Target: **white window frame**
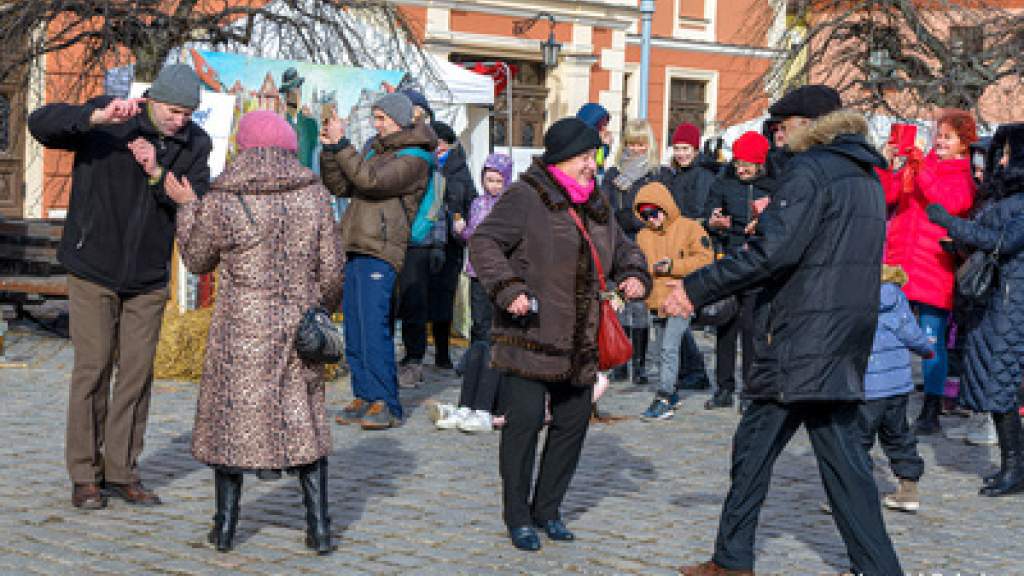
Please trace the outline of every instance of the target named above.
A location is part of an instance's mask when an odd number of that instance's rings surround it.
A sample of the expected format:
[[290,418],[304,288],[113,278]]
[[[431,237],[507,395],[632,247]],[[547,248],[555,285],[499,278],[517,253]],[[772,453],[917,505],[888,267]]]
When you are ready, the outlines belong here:
[[710,42],[716,42],[716,19],[718,0],[703,0],[704,4],[704,13],[703,18],[705,22],[702,30],[696,30],[680,27],[680,5],[682,0],[673,0],[673,37],[682,39],[695,40]]
[[707,125],[701,127],[702,139],[701,144],[710,137],[716,135],[719,131],[717,118],[719,79],[719,72],[715,70],[707,70],[677,67],[666,67],[664,79],[662,140],[665,144],[662,156],[671,155],[668,151],[672,132],[675,127],[670,125],[670,109],[671,85],[673,79],[683,79],[705,81],[707,85],[705,97],[708,106],[706,115]]

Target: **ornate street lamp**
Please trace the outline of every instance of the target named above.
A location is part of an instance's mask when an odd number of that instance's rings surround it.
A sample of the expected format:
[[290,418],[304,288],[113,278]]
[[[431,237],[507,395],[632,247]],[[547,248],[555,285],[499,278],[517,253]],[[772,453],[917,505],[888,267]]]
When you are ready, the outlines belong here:
[[513,30],[514,34],[518,36],[526,33],[542,18],[548,18],[550,25],[549,36],[546,41],[541,42],[542,61],[545,68],[550,69],[557,67],[562,44],[558,42],[555,37],[555,19],[550,13],[542,12],[532,18],[514,23]]

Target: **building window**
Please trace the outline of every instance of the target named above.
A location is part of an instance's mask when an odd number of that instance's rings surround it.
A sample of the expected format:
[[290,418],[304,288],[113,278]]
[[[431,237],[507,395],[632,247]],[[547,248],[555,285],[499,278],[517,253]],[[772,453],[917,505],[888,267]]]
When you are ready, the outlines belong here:
[[[496,94],[491,116],[490,133],[492,147],[502,147],[506,146],[536,148],[543,148],[543,136],[546,117],[546,104],[548,92],[544,67],[540,62],[516,60],[504,60],[512,70],[512,79],[509,85],[511,92]],[[450,61],[472,68],[478,61],[493,65],[494,59],[471,55],[454,54],[450,56]],[[511,99],[512,112],[511,117],[512,125],[510,131],[508,125],[509,119],[508,108]]]
[[703,131],[706,127],[708,107],[707,96],[708,81],[680,78],[672,78],[671,83],[669,101],[669,120],[670,124],[668,128],[670,132],[681,123],[687,122],[696,125]]
[[960,56],[971,56],[979,54],[984,51],[984,38],[982,30],[980,26],[952,26],[950,29],[950,48],[953,54]]

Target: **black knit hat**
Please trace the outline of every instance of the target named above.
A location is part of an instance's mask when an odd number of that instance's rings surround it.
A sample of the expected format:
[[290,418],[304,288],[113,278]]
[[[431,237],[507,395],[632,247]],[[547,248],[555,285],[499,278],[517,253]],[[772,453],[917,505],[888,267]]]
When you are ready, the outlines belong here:
[[772,119],[779,120],[796,116],[814,119],[843,108],[840,94],[833,88],[825,85],[813,84],[798,87],[788,92],[768,109]]
[[449,144],[454,144],[457,140],[457,136],[451,126],[446,123],[439,121],[431,122],[431,127],[438,138]]
[[566,117],[555,122],[544,134],[544,144],[545,150],[541,160],[546,164],[555,164],[571,158],[586,151],[599,148],[602,144],[599,133],[583,121],[574,117]]

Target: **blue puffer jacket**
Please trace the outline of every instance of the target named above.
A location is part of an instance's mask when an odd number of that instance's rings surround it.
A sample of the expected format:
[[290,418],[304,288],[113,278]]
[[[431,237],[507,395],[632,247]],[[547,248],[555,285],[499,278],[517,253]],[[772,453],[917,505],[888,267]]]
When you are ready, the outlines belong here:
[[881,296],[879,317],[865,378],[865,399],[870,400],[910,393],[913,387],[909,350],[923,356],[932,355],[933,349],[926,334],[922,330],[910,309],[907,299],[897,284],[886,282],[881,285]]

